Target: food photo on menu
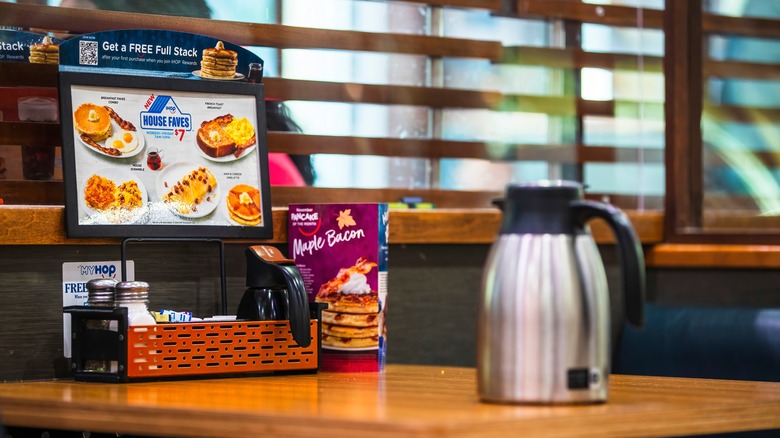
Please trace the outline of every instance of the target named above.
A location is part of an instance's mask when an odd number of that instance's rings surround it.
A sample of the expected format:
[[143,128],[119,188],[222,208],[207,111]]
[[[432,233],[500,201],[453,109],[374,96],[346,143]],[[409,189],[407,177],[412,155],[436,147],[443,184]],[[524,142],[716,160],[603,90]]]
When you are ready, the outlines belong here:
[[263,222],[257,149],[257,110],[255,97],[250,95],[217,95],[187,91],[163,91],[83,85],[74,85],[71,89],[76,183],[78,196],[79,225],[102,225],[125,224],[166,225],[262,226]]

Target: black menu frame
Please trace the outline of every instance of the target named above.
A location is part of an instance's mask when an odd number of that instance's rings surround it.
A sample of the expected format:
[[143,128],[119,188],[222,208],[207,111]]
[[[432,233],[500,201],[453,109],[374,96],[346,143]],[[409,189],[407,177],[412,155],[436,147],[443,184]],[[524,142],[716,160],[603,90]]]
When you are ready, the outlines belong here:
[[[107,74],[75,71],[60,71],[59,76],[59,97],[62,140],[63,175],[65,191],[65,209],[67,233],[69,237],[119,237],[214,238],[248,238],[267,239],[273,237],[272,213],[268,169],[268,152],[266,138],[266,122],[263,84],[233,81],[206,80]],[[80,165],[76,161],[76,148],[88,148],[76,140],[78,134],[74,129],[74,87],[80,89],[87,87],[99,87],[118,93],[151,90],[158,94],[183,92],[190,96],[202,94],[204,99],[217,100],[221,97],[251,97],[254,101],[255,120],[250,120],[254,125],[256,137],[256,150],[250,155],[236,161],[246,170],[250,160],[257,169],[257,181],[251,181],[260,191],[262,223],[254,226],[228,222],[223,224],[203,224],[204,221],[190,220],[179,223],[157,223],[143,220],[131,223],[79,223],[83,213],[80,203],[83,196],[82,187],[77,180]],[[146,150],[142,150],[136,158],[136,168],[138,162],[145,162]],[[224,203],[228,188],[223,182],[220,202]],[[193,132],[197,132],[201,120],[193,117]],[[193,156],[200,151],[191,134]],[[218,163],[223,169],[231,163]],[[150,147],[147,139],[143,148]]]

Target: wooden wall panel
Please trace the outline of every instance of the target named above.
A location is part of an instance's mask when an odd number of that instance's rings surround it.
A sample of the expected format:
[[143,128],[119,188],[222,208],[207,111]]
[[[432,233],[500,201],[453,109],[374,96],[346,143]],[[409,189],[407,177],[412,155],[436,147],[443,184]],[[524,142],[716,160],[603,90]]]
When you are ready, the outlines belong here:
[[[395,244],[439,243],[446,244],[492,243],[498,231],[501,217],[500,211],[495,208],[440,208],[429,210],[405,209],[390,209],[390,242]],[[118,244],[120,239],[108,238],[72,239],[67,237],[65,230],[65,212],[62,206],[6,206],[0,206],[0,246],[17,245],[49,245]],[[663,232],[663,215],[659,212],[644,212],[626,211],[641,241],[648,245],[662,242]],[[275,207],[273,213],[274,238],[264,241],[275,244],[287,244],[287,207]],[[598,243],[614,243],[614,238],[604,222],[594,221],[591,229]],[[294,198],[293,192],[300,193],[302,199],[305,192],[299,189],[279,190],[273,188],[271,196]],[[358,190],[356,202],[380,202],[374,198],[368,197],[362,199]],[[299,202],[328,202],[331,200],[308,197]],[[489,193],[476,192],[473,196],[488,197]],[[240,239],[227,239],[231,242],[245,242]],[[368,196],[372,191],[364,191],[364,196]]]

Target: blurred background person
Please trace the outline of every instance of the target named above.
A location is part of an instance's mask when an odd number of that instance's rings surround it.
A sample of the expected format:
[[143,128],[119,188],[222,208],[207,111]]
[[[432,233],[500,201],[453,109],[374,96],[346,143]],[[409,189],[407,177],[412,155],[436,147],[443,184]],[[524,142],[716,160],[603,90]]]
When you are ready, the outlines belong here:
[[[315,178],[310,155],[292,155],[270,152],[269,157],[269,172],[271,185],[300,186],[313,184]],[[281,100],[266,99],[266,123],[268,131],[293,132],[301,132],[300,128],[291,117],[288,109]]]

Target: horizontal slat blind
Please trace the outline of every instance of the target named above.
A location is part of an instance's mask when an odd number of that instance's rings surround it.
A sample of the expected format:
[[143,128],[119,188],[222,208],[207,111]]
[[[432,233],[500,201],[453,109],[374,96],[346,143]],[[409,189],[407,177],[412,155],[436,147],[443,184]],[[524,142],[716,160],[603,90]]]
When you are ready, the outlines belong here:
[[[588,67],[619,70],[637,70],[641,58],[636,55],[626,54],[589,52],[578,49],[574,49],[539,47],[515,47],[509,46],[504,48],[502,63],[508,64],[533,65],[555,68],[579,68]],[[642,59],[643,67],[646,71],[661,72],[663,65],[663,58],[643,55]]]
[[[518,6],[518,13],[523,16],[535,16],[541,18],[553,18],[566,19],[575,21],[616,26],[639,27],[637,8],[621,6],[585,4],[576,1],[556,0],[541,1],[537,0],[517,0]],[[644,9],[641,25],[648,28],[663,28],[663,12],[658,10]]]
[[[194,18],[168,17],[129,13],[3,4],[0,24],[71,34],[125,28],[150,28],[200,32],[240,44],[288,49],[294,48],[419,55],[434,60],[441,58],[457,58],[489,61],[497,65],[538,65],[548,68],[575,69],[587,65],[619,69],[630,63],[635,70],[638,58],[632,55],[598,54],[562,49],[525,47],[503,47],[501,42],[459,38],[303,28],[276,24],[235,23]],[[267,96],[287,101],[330,102],[392,106],[411,106],[427,108],[431,111],[462,110],[510,111],[570,118],[586,115],[613,117],[618,110],[622,117],[633,117],[638,113],[636,102],[590,101],[569,96],[533,95],[457,88],[330,82],[270,77],[265,79]],[[441,138],[399,138],[269,133],[269,150],[299,154],[336,154],[438,159],[450,158],[498,161],[530,161],[577,165],[587,162],[611,162],[638,158],[635,150],[609,146],[585,146],[576,142],[569,144],[529,144],[500,141],[460,141]],[[35,126],[1,123],[0,134],[4,144],[37,144],[57,139],[57,129],[53,126]],[[0,75],[0,85],[51,85],[55,83],[54,72],[47,66],[5,66]],[[512,2],[451,0],[438,2],[419,2],[423,6],[482,9],[493,13],[511,15],[519,10],[500,10]],[[460,202],[462,206],[487,206],[498,190],[487,196],[466,196],[455,190],[451,202],[444,192],[422,192],[427,200],[436,199],[444,205]],[[394,200],[403,195],[402,191],[372,192],[382,200]],[[646,64],[654,71],[660,70],[660,59],[650,59]],[[655,151],[644,158],[659,163],[662,159],[661,154]],[[312,199],[328,199],[327,194],[309,192]],[[284,206],[285,200],[275,197],[274,202]]]
[[[344,135],[269,133],[268,142],[270,151],[298,154],[338,154],[358,156],[368,155],[430,159],[435,163],[441,159],[473,159],[500,162],[541,162],[579,167],[589,163],[626,163],[663,164],[663,150],[642,148],[593,140],[586,145],[582,133],[583,118],[594,118],[662,122],[664,103],[615,97],[607,100],[583,100],[570,89],[557,93],[540,92],[536,94],[441,86],[433,74],[427,83],[419,85],[375,84],[270,77],[265,78],[267,96],[285,101],[326,102],[393,107],[411,106],[426,109],[436,121],[446,112],[465,110],[540,114],[567,125],[579,125],[579,135],[565,137],[565,141],[549,140],[544,143],[496,139],[491,141],[451,139],[434,130],[428,138]],[[662,74],[663,57],[621,53],[600,53],[584,50],[580,47],[522,46],[487,40],[426,35],[307,28],[277,24],[243,23],[195,18],[37,6],[25,4],[0,3],[0,25],[29,28],[34,31],[50,31],[65,37],[79,33],[128,28],[166,29],[202,33],[243,45],[281,49],[304,49],[419,56],[435,65],[445,59],[488,63],[497,67],[541,68],[563,73],[563,82],[579,80],[575,78],[583,68],[604,69],[613,72]],[[433,0],[407,2],[419,4],[419,8],[478,10],[500,17],[545,22],[593,23],[621,27],[635,27],[639,24],[650,29],[661,29],[664,11],[556,0]],[[56,70],[50,66],[0,63],[0,86],[56,86]],[[0,144],[44,144],[58,141],[58,126],[0,121]],[[394,200],[406,193],[423,194],[465,207],[486,207],[499,190],[476,190],[477,196],[465,196],[463,191],[454,191],[451,199],[434,184],[429,190],[372,190],[379,200]],[[705,74],[715,77],[780,78],[780,69],[775,65],[709,60],[704,65]],[[747,35],[773,35],[773,20],[748,20],[706,16],[705,29]],[[705,109],[718,119],[743,120],[745,111],[776,117],[776,109],[744,108],[737,110],[712,103]],[[329,199],[327,188],[322,193],[309,190],[311,199]],[[636,199],[631,194],[603,193],[613,199]],[[652,205],[661,205],[653,197]],[[291,195],[283,199],[300,199]]]
[[4,13],[0,18],[0,25],[17,26],[22,22],[27,27],[76,34],[128,28],[172,30],[205,34],[241,45],[273,47],[283,49],[295,48],[322,49],[412,54],[440,57],[445,56],[499,60],[503,50],[498,42],[436,37],[432,36],[378,33],[305,28],[272,24],[241,23],[198,18],[162,16],[145,14],[76,9],[4,4]]
[[[270,132],[268,138],[270,151],[298,154],[308,154],[325,151],[329,153],[361,155],[385,155],[427,158],[445,158],[450,157],[484,159],[542,161],[562,163],[576,163],[580,161],[613,163],[618,160],[618,154],[622,160],[636,161],[638,152],[634,149],[626,149],[603,146],[590,146],[577,150],[569,145],[500,144],[501,148],[497,148],[495,143],[438,140],[327,136],[318,136],[289,133]],[[663,159],[663,151],[646,151],[644,160],[660,163]],[[496,155],[495,149],[502,149],[506,152],[501,155]]]
[[[636,8],[623,6],[588,4],[565,0],[517,0],[519,16],[534,16],[540,18],[557,18],[589,23],[628,27],[637,27],[639,15]],[[711,14],[703,14],[702,27],[705,32],[772,38],[780,38],[780,27],[777,20],[761,18],[733,17]],[[663,11],[650,9],[643,9],[642,14],[642,25],[647,28],[661,29],[663,25]]]

